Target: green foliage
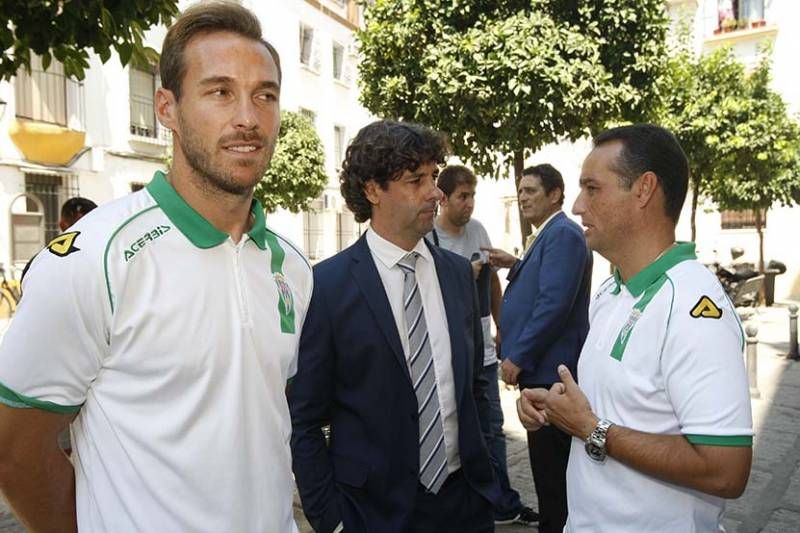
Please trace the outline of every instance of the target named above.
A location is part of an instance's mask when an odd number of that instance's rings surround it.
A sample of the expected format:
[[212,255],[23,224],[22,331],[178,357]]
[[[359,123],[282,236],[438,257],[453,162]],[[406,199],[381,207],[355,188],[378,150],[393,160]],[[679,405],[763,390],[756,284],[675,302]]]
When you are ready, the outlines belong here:
[[254,196],[259,199],[268,213],[282,207],[296,213],[305,208],[310,201],[320,195],[327,182],[324,166],[325,158],[322,144],[311,121],[299,113],[284,110],[281,114],[281,125],[277,146],[269,167],[262,180],[255,188]]
[[160,23],[167,25],[178,12],[178,0],[131,0],[111,2],[100,0],[65,1],[49,0],[0,0],[0,50],[4,51],[0,61],[0,79],[10,80],[22,66],[29,70],[32,54],[40,54],[45,70],[54,59],[62,63],[66,75],[82,80],[89,65],[88,49],[93,49],[105,63],[110,57],[115,49],[123,66],[134,60],[143,64],[154,63],[158,57],[156,51],[143,45],[144,30]]
[[549,143],[578,138],[604,128],[610,122],[641,119],[650,115],[659,99],[661,73],[665,60],[667,22],[663,0],[609,0],[601,2],[554,0],[378,0],[366,10],[366,28],[358,34],[362,59],[359,68],[363,104],[377,115],[420,122],[449,133],[454,152],[474,166],[480,174],[496,173],[499,153],[508,164],[514,153],[532,152]]
[[738,108],[744,92],[745,75],[744,68],[734,57],[729,48],[722,48],[707,54],[697,54],[692,50],[691,37],[688,33],[683,33],[671,51],[663,81],[664,97],[659,122],[672,131],[676,136],[687,155],[690,166],[691,189],[693,193],[692,226],[694,239],[694,220],[698,197],[708,195],[716,177],[720,175],[725,155],[723,143],[735,125],[737,118],[734,110]]
[[709,194],[722,209],[737,209],[768,208],[776,203],[787,205],[800,204],[800,125],[795,117],[790,116],[786,105],[781,96],[770,88],[771,61],[769,55],[765,53],[755,70],[745,79],[741,96],[729,110],[733,117],[733,127],[721,141],[721,149],[724,153],[723,170],[719,178],[709,185]]

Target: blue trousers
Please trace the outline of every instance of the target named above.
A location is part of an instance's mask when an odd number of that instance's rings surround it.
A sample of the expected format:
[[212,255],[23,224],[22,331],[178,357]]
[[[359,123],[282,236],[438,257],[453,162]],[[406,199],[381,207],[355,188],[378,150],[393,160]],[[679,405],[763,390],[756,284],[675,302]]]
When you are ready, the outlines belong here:
[[495,518],[507,518],[515,516],[523,507],[519,493],[511,488],[507,468],[507,456],[506,439],[503,429],[504,418],[499,395],[498,372],[498,363],[483,367],[483,373],[489,384],[487,391],[488,400],[490,407],[490,428],[484,428],[484,435],[490,454],[490,458],[501,489],[501,497],[494,509]]

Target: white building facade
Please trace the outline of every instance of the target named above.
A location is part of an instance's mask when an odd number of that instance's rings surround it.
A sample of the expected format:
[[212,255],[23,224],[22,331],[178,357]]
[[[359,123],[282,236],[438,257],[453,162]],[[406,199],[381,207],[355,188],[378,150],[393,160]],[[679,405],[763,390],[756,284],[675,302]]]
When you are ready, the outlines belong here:
[[[163,170],[171,141],[170,132],[159,125],[154,114],[153,93],[160,83],[155,65],[122,65],[114,55],[105,65],[93,54],[83,82],[66,78],[60,65],[54,62],[46,72],[35,57],[30,75],[23,70],[10,82],[0,82],[0,135],[0,263],[20,267],[58,232],[59,208],[67,198],[80,195],[101,204],[129,193],[148,183],[156,170]],[[305,214],[277,213],[268,216],[269,223],[290,237],[314,259],[330,255],[355,240],[360,230],[339,197],[336,173],[348,141],[371,117],[358,101],[354,32],[361,22],[362,12],[354,0],[254,0],[240,2],[259,16],[265,37],[280,51],[283,74],[281,109],[305,112],[312,119],[324,146],[329,183],[323,195],[312,203],[314,209]],[[167,29],[158,26],[147,33],[147,44],[159,51]]]

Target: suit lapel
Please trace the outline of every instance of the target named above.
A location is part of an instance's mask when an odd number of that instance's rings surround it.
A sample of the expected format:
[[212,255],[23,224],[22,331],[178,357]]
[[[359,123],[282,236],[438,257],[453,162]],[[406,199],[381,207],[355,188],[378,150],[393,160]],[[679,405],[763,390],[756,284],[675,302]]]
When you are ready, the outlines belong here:
[[[464,388],[465,376],[467,367],[464,359],[467,355],[464,340],[463,322],[460,318],[463,314],[463,306],[467,303],[459,298],[460,292],[459,288],[455,281],[455,277],[450,267],[443,257],[441,251],[430,245],[426,241],[433,257],[446,315],[451,349],[451,362],[457,403],[459,403]],[[483,349],[483,347],[476,347],[476,349]]]
[[402,370],[410,385],[411,381],[405,357],[394,317],[381,279],[376,267],[368,246],[365,235],[362,235],[352,249],[352,255],[353,265],[351,273],[375,319]]
[[515,264],[507,277],[510,285],[514,280],[519,272],[532,255],[534,251],[543,241],[542,237],[548,233],[552,228],[560,223],[560,218],[567,216],[560,210],[545,226],[541,233],[537,235],[532,245],[519,263]]

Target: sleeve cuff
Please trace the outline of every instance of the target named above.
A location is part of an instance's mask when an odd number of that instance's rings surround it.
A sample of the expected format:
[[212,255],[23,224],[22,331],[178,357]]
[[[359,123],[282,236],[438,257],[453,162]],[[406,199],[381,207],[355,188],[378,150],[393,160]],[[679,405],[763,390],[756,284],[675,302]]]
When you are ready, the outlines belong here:
[[753,441],[753,437],[749,435],[725,436],[703,435],[685,435],[686,439],[692,444],[699,445],[736,447],[752,447]]
[[58,404],[48,401],[40,400],[19,394],[0,383],[0,403],[13,408],[35,408],[51,412],[62,414],[69,414],[76,413],[81,409],[82,405],[68,406]]

